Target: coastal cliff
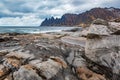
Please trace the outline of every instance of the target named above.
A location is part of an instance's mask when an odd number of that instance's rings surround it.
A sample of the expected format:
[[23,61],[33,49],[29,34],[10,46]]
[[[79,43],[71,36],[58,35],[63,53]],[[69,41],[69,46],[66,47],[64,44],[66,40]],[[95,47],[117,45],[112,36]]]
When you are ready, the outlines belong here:
[[111,7],[112,8],[94,8],[88,11],[78,14],[73,14],[67,13],[69,14],[65,14],[60,18],[56,18],[52,17],[48,19],[46,18],[41,24],[41,26],[75,26],[86,27],[90,26],[91,22],[96,19],[99,18],[109,21],[109,20],[114,19],[120,17],[120,9],[119,8],[115,8]]
[[116,19],[110,22],[100,19],[98,19],[93,21],[89,28],[74,32],[70,31],[68,32],[66,31],[62,32],[38,34],[0,34],[0,80],[119,80],[120,78],[120,58],[119,60],[120,54],[120,19]]

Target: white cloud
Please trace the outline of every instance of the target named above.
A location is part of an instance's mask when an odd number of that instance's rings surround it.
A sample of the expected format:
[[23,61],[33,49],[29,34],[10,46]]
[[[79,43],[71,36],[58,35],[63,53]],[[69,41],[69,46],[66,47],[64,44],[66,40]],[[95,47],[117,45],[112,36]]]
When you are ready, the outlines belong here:
[[48,18],[52,16],[59,17],[66,13],[80,13],[86,10],[88,10],[95,7],[108,7],[106,6],[113,7],[120,7],[120,5],[118,4],[120,4],[119,0],[16,0],[18,1],[14,0],[1,0],[0,3],[0,13],[3,13],[1,14],[0,15],[0,25],[19,25],[17,26],[22,25],[38,25],[36,26],[40,25],[41,21],[47,17],[48,17]]
[[29,16],[24,16],[20,18],[21,17],[14,17],[16,18],[8,17],[0,18],[0,25],[4,26],[8,26],[12,25],[17,26],[33,26],[40,25],[40,22],[43,21],[39,18],[35,16],[31,16],[33,15]]

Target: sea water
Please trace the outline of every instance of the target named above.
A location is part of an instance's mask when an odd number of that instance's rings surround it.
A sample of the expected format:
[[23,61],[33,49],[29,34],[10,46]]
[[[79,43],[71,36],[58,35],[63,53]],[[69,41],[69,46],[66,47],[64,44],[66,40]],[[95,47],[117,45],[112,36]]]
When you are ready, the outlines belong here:
[[57,27],[50,27],[52,26],[46,27],[47,26],[42,27],[32,26],[0,26],[0,33],[40,33],[53,32],[58,32],[64,30],[69,30],[74,28],[76,27],[64,27],[66,26],[59,27],[55,26]]

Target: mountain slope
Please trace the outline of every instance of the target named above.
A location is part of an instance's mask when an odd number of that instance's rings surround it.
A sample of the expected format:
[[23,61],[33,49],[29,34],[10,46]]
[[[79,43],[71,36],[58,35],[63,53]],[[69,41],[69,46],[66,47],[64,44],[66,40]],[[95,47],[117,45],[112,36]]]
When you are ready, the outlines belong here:
[[89,26],[90,23],[94,20],[98,18],[104,19],[105,20],[109,20],[114,19],[120,17],[120,9],[111,7],[112,8],[94,8],[90,10],[80,14],[65,14],[60,18],[56,18],[56,19],[53,17],[49,19],[46,18],[41,24],[41,26],[83,26],[81,27]]

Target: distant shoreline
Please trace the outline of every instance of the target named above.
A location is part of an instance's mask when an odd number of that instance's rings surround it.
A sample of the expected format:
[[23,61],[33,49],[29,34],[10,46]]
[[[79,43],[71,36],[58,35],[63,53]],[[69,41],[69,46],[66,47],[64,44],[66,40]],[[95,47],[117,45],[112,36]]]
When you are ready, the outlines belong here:
[[77,27],[64,27],[66,26],[58,27],[46,27],[48,26],[44,27],[25,27],[27,26],[18,27],[8,26],[10,27],[6,26],[7,27],[2,26],[1,28],[0,26],[0,33],[15,33],[24,34],[22,33],[29,34],[27,33],[32,34],[37,34],[41,33],[54,32],[59,32],[67,30],[72,30],[70,29],[79,28]]

